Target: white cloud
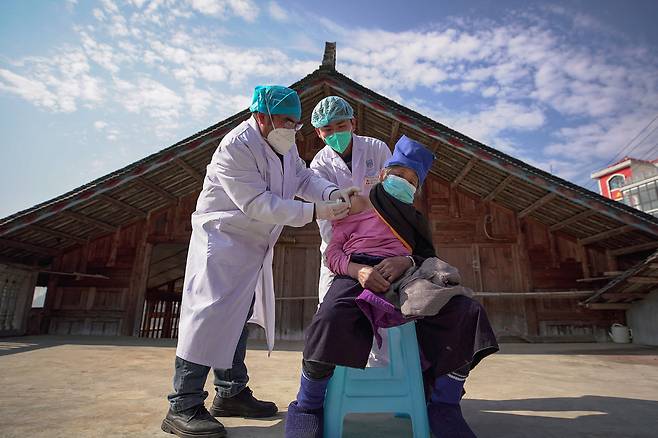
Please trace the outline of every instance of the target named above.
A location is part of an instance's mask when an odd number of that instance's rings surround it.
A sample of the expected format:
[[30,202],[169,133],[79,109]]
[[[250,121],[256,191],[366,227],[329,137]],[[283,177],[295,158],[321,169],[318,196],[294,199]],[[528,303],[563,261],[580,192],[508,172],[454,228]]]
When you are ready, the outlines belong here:
[[0,69],[0,90],[15,94],[36,105],[52,110],[56,110],[58,106],[56,97],[42,82],[23,77],[5,69]]
[[136,8],[141,9],[143,6],[147,1],[148,0],[130,0],[131,2]]
[[77,0],[66,0],[66,6],[67,10],[72,11],[74,10],[78,2]]
[[171,130],[177,127],[183,100],[176,92],[159,82],[147,77],[143,77],[138,79],[136,83],[115,79],[115,83],[117,90],[120,94],[117,98],[127,111],[134,113],[143,113],[159,123],[164,129]]
[[[101,120],[97,120],[93,125],[96,130],[105,134],[105,138],[110,141],[116,141],[121,132],[118,129],[109,127],[108,123]],[[99,159],[99,163],[101,162]]]
[[288,21],[288,15],[284,9],[275,1],[270,1],[268,9],[270,16],[275,20],[283,22]]
[[[95,62],[112,73],[118,73],[120,63],[127,60],[127,56],[115,54],[114,50],[110,45],[98,43],[85,32],[80,32],[81,42],[86,54]],[[122,49],[123,53],[128,50]]]
[[[547,146],[545,150],[547,155],[552,157],[567,156],[580,161],[589,161],[600,157],[621,158],[630,153],[634,157],[642,157],[657,158],[650,155],[653,148],[654,155],[658,155],[658,131],[651,131],[656,126],[655,122],[646,130],[642,131],[656,114],[648,113],[633,112],[613,119],[603,119],[586,124],[570,127],[561,128],[556,135],[558,141]],[[637,139],[632,140],[641,132]]]
[[110,129],[107,131],[107,135],[106,138],[110,141],[116,141],[120,133],[120,131],[116,129]]
[[187,50],[177,47],[173,47],[156,40],[151,41],[151,46],[155,52],[159,53],[166,61],[172,62],[176,64],[185,64],[190,61],[189,54]]
[[109,12],[113,14],[118,14],[120,13],[119,9],[116,4],[113,0],[101,0],[101,4],[102,4],[104,9]]
[[208,107],[212,104],[213,99],[212,94],[205,90],[194,87],[188,87],[185,91],[185,97],[186,107],[190,109],[190,114],[194,117],[201,117],[206,115]]
[[546,117],[542,110],[535,106],[523,105],[502,100],[496,101],[493,105],[476,108],[469,112],[456,112],[443,107],[436,107],[423,100],[418,99],[401,102],[409,107],[460,132],[481,142],[487,143],[495,147],[510,153],[517,150],[510,139],[502,136],[508,135],[512,132],[536,130],[545,124]]
[[95,8],[92,12],[92,13],[97,20],[102,22],[105,21],[106,17],[104,13],[101,9],[97,8]]
[[227,72],[225,68],[220,65],[216,64],[211,64],[209,65],[203,65],[199,66],[199,70],[203,78],[209,81],[221,81],[225,80],[227,76]]
[[110,34],[115,37],[125,37],[130,35],[130,32],[128,28],[126,19],[120,15],[114,15],[111,17],[110,30]]
[[103,100],[105,92],[100,79],[91,75],[87,56],[79,49],[70,49],[57,54],[52,58],[27,58],[15,64],[22,67],[23,72],[19,74],[6,69],[0,69],[0,75],[3,81],[0,85],[0,89],[20,96],[36,105],[54,112],[75,112],[80,102],[88,107],[92,107]]
[[256,4],[250,0],[188,0],[191,7],[195,10],[203,14],[213,16],[218,18],[225,19],[231,14],[238,16],[249,22],[255,21],[259,14],[260,10]]

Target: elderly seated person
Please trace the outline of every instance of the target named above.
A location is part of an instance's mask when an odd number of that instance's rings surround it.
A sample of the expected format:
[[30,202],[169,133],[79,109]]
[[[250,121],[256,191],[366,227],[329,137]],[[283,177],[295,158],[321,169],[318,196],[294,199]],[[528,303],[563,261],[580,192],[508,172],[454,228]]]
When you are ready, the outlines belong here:
[[[425,179],[435,156],[421,144],[404,136],[396,144],[393,155],[380,174],[380,182],[370,192],[369,197],[352,197],[351,216],[333,223],[332,239],[326,253],[328,265],[337,275],[307,330],[298,398],[289,404],[286,425],[286,438],[322,437],[323,407],[327,385],[336,365],[358,368],[365,368],[377,328],[409,322],[400,311],[398,306],[392,313],[381,297],[391,298],[391,288],[402,274],[407,275],[417,267],[425,268],[424,261],[437,260],[427,220],[413,206],[414,195]],[[485,357],[497,351],[498,347],[492,328],[482,306],[466,294],[456,293],[452,290],[436,312],[418,319],[416,326],[427,398],[430,427],[436,437],[470,437],[475,436],[462,416],[460,406],[464,382],[470,371]],[[384,259],[402,255],[413,258],[413,267],[406,273],[396,272]],[[381,301],[388,316],[382,319]]]

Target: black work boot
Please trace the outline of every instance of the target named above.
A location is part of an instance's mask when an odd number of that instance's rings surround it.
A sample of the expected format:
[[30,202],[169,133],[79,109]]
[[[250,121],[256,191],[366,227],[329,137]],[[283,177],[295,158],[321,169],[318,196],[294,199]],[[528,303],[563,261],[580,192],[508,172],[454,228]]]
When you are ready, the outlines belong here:
[[222,424],[212,416],[208,412],[203,404],[179,412],[175,412],[170,408],[165,418],[162,423],[161,428],[163,431],[184,438],[223,438],[227,436],[227,432]]
[[272,402],[257,400],[249,387],[245,387],[243,390],[233,397],[221,397],[218,392],[214,399],[210,412],[212,416],[229,417],[236,416],[250,418],[261,418],[274,416],[278,410],[276,405]]

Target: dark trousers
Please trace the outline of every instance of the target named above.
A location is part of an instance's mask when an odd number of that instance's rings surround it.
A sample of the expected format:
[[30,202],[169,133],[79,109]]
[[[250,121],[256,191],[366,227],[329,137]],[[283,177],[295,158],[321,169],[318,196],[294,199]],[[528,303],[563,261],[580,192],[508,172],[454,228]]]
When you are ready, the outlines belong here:
[[[358,281],[346,276],[337,276],[306,331],[303,369],[307,377],[316,379],[325,377],[333,372],[332,364],[356,368],[365,368],[372,344],[373,334],[371,323],[355,302],[356,298],[363,290]],[[438,377],[452,372],[461,376],[465,375],[485,357],[497,351],[498,347],[494,333],[483,307],[474,299],[464,296],[455,296],[435,315],[425,317],[416,321],[416,332],[424,365],[424,379],[427,384],[431,383]]]
[[[208,395],[204,388],[210,367],[191,362],[176,356],[173,383],[174,390],[168,397],[172,410],[178,412],[204,403]],[[213,369],[214,375],[214,383],[217,393],[222,397],[233,397],[246,387],[249,380],[248,372],[245,361],[247,342],[249,331],[246,321],[238,342],[230,369]],[[246,320],[249,320],[253,312],[253,301]]]

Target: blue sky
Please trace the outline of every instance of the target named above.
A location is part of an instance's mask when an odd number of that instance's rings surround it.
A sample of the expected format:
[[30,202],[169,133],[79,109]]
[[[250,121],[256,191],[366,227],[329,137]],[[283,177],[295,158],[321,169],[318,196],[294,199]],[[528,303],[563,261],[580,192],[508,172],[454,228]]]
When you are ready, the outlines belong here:
[[[548,2],[516,1],[354,1],[157,0],[47,1],[3,0],[0,4],[0,155],[0,217],[4,217],[65,192],[159,150],[247,107],[253,86],[263,83],[291,84],[318,67],[326,40],[338,42],[338,70],[360,83],[497,149],[591,189],[589,174],[626,153],[639,158],[658,158],[658,120],[649,124],[658,114],[658,4],[654,1],[580,1]],[[646,128],[632,144],[627,143]]]

